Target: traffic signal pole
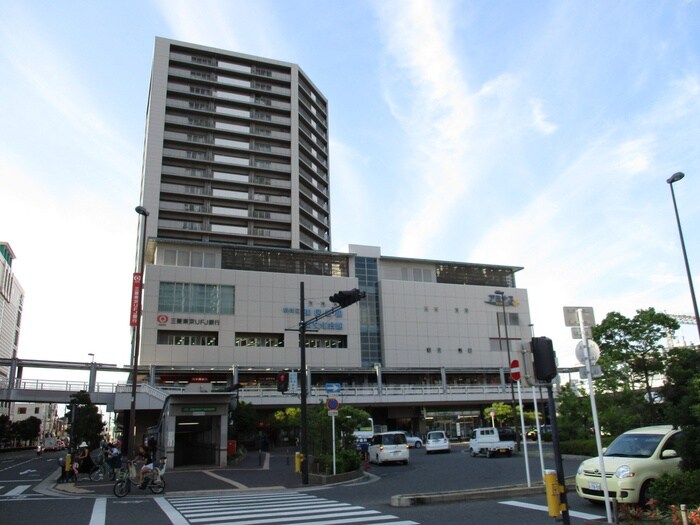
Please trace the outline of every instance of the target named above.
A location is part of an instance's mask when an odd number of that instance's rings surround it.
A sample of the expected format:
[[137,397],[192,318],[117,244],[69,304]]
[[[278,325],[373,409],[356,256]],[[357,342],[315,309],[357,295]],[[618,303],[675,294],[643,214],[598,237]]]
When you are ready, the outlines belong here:
[[306,367],[306,333],[307,323],[305,320],[305,305],[304,282],[300,282],[300,312],[299,333],[300,355],[300,368],[301,398],[300,402],[301,410],[301,476],[303,485],[308,485],[309,481],[308,462],[308,429],[307,406],[307,390]]
[[301,427],[301,473],[303,485],[308,485],[309,481],[308,462],[308,431],[307,398],[306,347],[306,333],[308,326],[323,318],[327,317],[365,297],[365,293],[357,289],[339,292],[328,299],[337,304],[334,307],[308,320],[305,319],[305,299],[304,282],[300,282],[300,310],[299,333],[300,357],[300,368],[299,379],[301,383],[300,395]]

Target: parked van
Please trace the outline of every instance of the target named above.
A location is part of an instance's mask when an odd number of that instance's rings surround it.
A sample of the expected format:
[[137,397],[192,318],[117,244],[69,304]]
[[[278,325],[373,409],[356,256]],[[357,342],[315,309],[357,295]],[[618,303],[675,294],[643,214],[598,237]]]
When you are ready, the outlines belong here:
[[373,436],[369,446],[369,461],[373,463],[380,464],[388,462],[402,462],[407,465],[409,461],[409,446],[404,432],[386,432],[376,434]]

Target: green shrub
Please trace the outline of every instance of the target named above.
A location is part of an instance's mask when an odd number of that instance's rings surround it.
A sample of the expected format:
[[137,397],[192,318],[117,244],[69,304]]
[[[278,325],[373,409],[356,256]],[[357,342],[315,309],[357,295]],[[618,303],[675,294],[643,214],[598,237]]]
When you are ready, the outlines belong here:
[[[563,441],[560,442],[560,453],[565,454],[578,455],[592,457],[598,455],[596,440],[592,438],[585,438],[587,439],[582,439]],[[612,439],[610,436],[603,436],[601,441],[603,447],[607,447],[610,443]]]
[[[360,454],[354,450],[341,450],[336,455],[336,473],[339,474],[353,471],[359,469],[361,462]],[[328,453],[320,454],[315,458],[317,471],[316,472],[320,474],[331,474],[333,471],[333,459],[332,454]]]
[[655,481],[650,488],[650,493],[653,499],[657,501],[657,507],[661,509],[666,509],[671,505],[687,504],[690,509],[690,507],[697,508],[700,504],[700,470],[692,470],[663,475]]

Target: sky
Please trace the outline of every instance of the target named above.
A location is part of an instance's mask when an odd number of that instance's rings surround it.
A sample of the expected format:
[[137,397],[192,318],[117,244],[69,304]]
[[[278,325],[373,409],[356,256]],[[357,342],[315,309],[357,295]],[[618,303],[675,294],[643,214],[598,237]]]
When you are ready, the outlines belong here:
[[[692,276],[700,286],[700,69],[700,0],[573,1],[327,0],[172,0],[78,1],[0,0],[0,210],[0,240],[9,242],[16,256],[12,269],[25,292],[19,358],[77,361],[128,364],[130,353],[129,303],[135,259],[146,108],[155,36],[159,36],[298,64],[329,101],[332,250],[344,252],[349,244],[380,246],[383,255],[524,267],[516,276],[516,286],[527,289],[535,335],[552,338],[560,366],[576,366],[575,341],[564,323],[563,306],[592,306],[598,323],[612,310],[632,317],[637,310],[650,307],[677,315],[694,311],[667,177],[681,170],[687,176],[674,185]],[[687,343],[698,343],[697,327],[686,324],[678,334]]]

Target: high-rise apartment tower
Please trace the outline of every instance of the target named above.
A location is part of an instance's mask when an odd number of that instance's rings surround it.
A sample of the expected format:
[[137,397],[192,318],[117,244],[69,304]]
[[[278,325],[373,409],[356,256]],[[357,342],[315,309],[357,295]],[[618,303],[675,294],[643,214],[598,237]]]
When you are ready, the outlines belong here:
[[147,237],[324,251],[330,251],[330,223],[327,100],[297,65],[156,37],[148,106],[141,203],[149,212]]

